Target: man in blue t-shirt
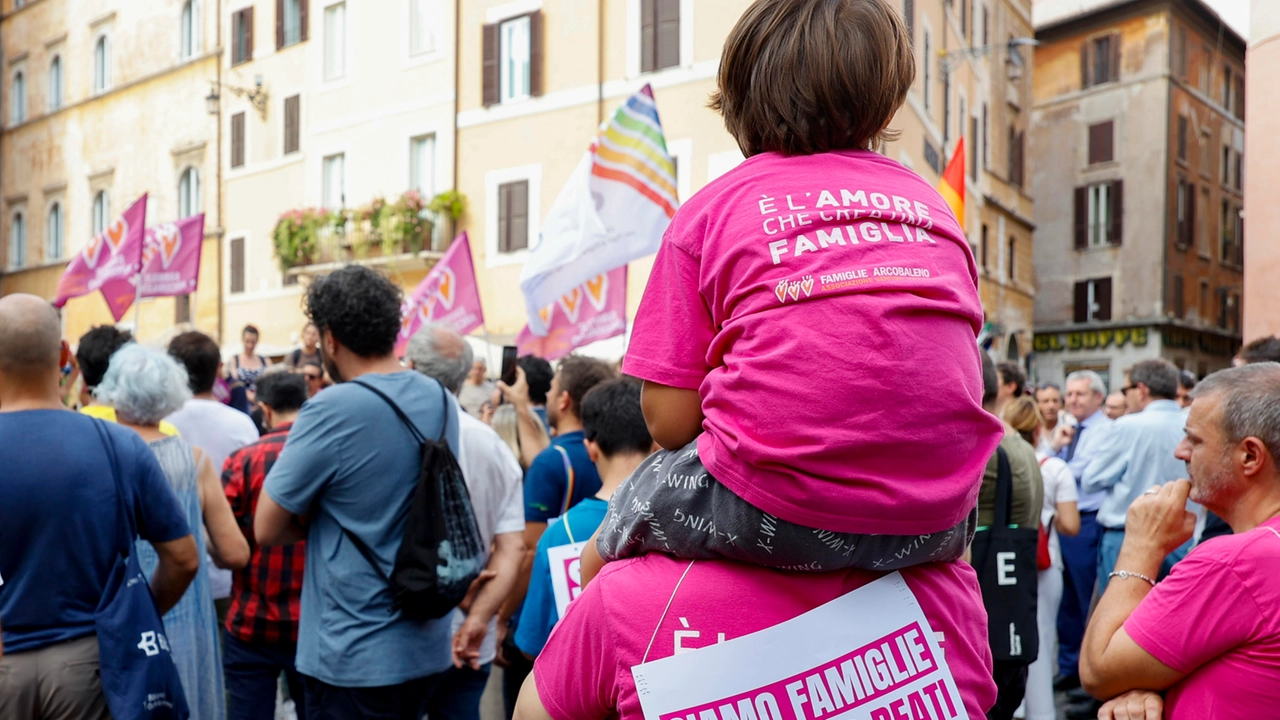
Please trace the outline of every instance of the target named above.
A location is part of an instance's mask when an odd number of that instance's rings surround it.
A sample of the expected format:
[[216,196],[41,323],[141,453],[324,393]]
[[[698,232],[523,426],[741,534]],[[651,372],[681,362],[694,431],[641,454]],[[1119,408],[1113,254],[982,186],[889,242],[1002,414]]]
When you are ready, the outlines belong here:
[[[392,407],[370,389],[348,381],[356,379],[380,390],[404,412],[425,438],[436,439],[447,423],[446,440],[456,456],[458,449],[458,411],[437,381],[402,367],[392,352],[400,327],[401,291],[385,277],[365,267],[351,266],[314,281],[306,294],[306,313],[320,330],[325,367],[338,384],[311,398],[303,407],[280,454],[265,480],[254,523],[256,538],[263,546],[307,540],[296,661],[297,670],[304,678],[307,719],[371,717],[419,718],[441,677],[452,664],[449,616],[422,623],[392,609],[392,592],[383,577],[392,573],[420,470],[420,445]],[[381,576],[346,534],[357,536],[377,558]]]
[[197,547],[183,512],[155,455],[136,432],[65,409],[60,400],[60,367],[71,355],[60,338],[60,318],[48,302],[32,295],[14,294],[0,299],[0,475],[0,623],[3,627],[4,667],[0,674],[0,717],[9,720],[44,717],[110,718],[99,676],[95,612],[122,546],[116,477],[137,525],[136,536],[152,542],[159,560],[150,587],[161,615],[179,601],[200,567]]
[[[612,367],[600,360],[570,354],[560,361],[547,395],[547,418],[556,435],[550,445],[536,456],[526,471],[524,486],[526,551],[516,586],[500,612],[498,630],[500,645],[508,634],[508,621],[518,614],[528,587],[536,547],[550,520],[557,517],[584,499],[594,496],[601,487],[600,477],[585,448],[579,408],[585,395],[599,383],[617,377]],[[498,664],[509,663],[504,674],[504,694],[508,696],[507,708],[512,708],[520,686],[532,666],[516,653],[503,650]],[[508,401],[526,418],[532,418],[527,382],[518,381],[515,386],[500,385]],[[527,440],[521,435],[522,447]]]
[[[527,594],[514,639],[518,649],[531,658],[540,652],[561,614],[557,601],[553,574],[559,571],[566,581],[562,589],[566,597],[575,596],[576,574],[570,567],[551,567],[549,553],[553,548],[584,543],[590,539],[603,521],[611,495],[653,451],[653,442],[644,419],[640,403],[640,385],[628,379],[616,379],[599,384],[588,393],[581,404],[586,450],[597,468],[602,481],[599,493],[577,504],[546,530],[538,543]],[[567,556],[560,564],[572,562]]]

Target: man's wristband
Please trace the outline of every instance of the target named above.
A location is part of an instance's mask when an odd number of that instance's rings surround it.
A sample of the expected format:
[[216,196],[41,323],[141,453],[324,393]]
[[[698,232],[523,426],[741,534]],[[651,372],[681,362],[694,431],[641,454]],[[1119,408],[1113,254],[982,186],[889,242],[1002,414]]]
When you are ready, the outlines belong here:
[[1147,581],[1153,588],[1157,581],[1144,574],[1123,570],[1119,570],[1109,573],[1108,578],[1109,579],[1118,577],[1124,579],[1131,577]]

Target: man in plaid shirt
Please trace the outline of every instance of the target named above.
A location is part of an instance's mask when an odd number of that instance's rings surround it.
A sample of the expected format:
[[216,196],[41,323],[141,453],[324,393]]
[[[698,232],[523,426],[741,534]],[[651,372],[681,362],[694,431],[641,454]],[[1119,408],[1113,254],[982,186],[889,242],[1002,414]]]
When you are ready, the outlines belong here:
[[277,677],[284,671],[300,720],[305,720],[302,682],[294,666],[297,642],[299,609],[304,574],[305,542],[264,548],[255,542],[253,531],[254,516],[264,480],[285,445],[289,430],[308,394],[305,378],[299,374],[279,372],[265,375],[258,382],[257,400],[263,410],[263,423],[269,430],[260,440],[233,453],[224,464],[222,479],[225,492],[238,522],[251,546],[250,564],[235,573],[229,611],[226,619],[224,645],[224,666],[227,690],[230,696],[229,715],[232,720],[272,720],[275,716]]

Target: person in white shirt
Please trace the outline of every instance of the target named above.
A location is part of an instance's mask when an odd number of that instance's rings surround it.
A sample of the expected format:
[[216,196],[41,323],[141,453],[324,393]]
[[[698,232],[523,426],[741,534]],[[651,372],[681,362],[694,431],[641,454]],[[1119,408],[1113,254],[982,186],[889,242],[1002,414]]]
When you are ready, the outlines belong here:
[[[513,453],[496,431],[468,413],[458,412],[460,436],[458,461],[464,475],[484,545],[493,549],[479,588],[469,606],[454,610],[452,651],[454,665],[428,700],[427,714],[435,720],[479,720],[479,705],[496,652],[498,611],[515,584],[524,551],[523,471]],[[433,324],[424,326],[411,338],[406,350],[407,365],[439,382],[457,396],[473,364],[473,352],[460,334],[446,326]]]
[[[200,332],[190,331],[174,337],[168,347],[168,353],[186,367],[192,397],[181,409],[165,418],[176,428],[187,443],[203,451],[210,459],[215,469],[220,475],[227,457],[237,450],[259,440],[259,432],[249,416],[226,405],[214,397],[213,388],[222,368],[219,348],[212,338]],[[207,564],[214,601],[219,604],[219,618],[224,615],[232,587],[232,571],[216,568],[211,561]]]
[[[1054,655],[1057,633],[1056,620],[1063,593],[1063,565],[1058,535],[1075,536],[1080,530],[1080,517],[1077,507],[1078,494],[1074,476],[1064,461],[1037,449],[1044,489],[1041,525],[1048,533],[1049,567],[1038,572],[1038,594],[1037,621],[1039,637],[1039,654],[1029,668],[1024,704],[1026,720],[1055,720],[1057,716],[1054,701],[1053,681],[1054,673]],[[1031,444],[1038,447],[1043,434],[1043,419],[1035,401],[1028,397],[1022,397],[1009,402],[1001,418]]]

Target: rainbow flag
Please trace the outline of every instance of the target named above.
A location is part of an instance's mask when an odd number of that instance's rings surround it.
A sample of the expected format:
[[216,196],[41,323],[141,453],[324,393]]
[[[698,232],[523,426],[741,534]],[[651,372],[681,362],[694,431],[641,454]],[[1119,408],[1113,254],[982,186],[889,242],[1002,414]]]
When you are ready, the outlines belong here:
[[953,212],[961,229],[965,228],[964,212],[965,200],[965,162],[964,139],[962,136],[957,144],[952,157],[945,169],[938,186],[938,190]]
[[525,300],[530,332],[539,337],[546,336],[549,328],[539,312],[587,281],[657,251],[663,235],[679,204],[676,187],[675,165],[667,149],[652,90],[647,85],[627,99],[591,144],[542,222],[537,243],[530,251],[519,281]]

